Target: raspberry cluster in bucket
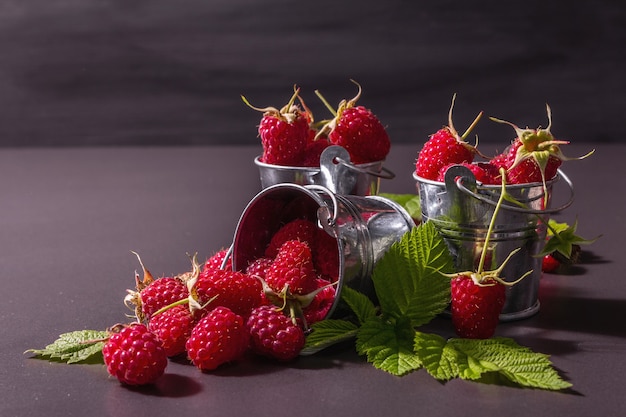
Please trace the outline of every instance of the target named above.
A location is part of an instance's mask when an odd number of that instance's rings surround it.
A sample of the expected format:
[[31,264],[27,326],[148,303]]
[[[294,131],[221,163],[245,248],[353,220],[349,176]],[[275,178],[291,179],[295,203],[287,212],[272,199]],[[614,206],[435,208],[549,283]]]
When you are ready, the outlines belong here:
[[387,131],[376,115],[370,109],[357,104],[362,92],[360,85],[353,81],[358,86],[358,93],[354,98],[341,101],[336,109],[331,106],[317,90],[315,92],[332,114],[332,118],[316,122],[312,111],[306,105],[300,94],[300,88],[294,86],[294,92],[287,104],[280,108],[272,107],[259,108],[252,106],[243,95],[242,100],[250,107],[264,113],[257,128],[263,149],[260,161],[272,165],[298,167],[319,167],[321,154],[328,146],[335,145],[344,147],[348,151],[352,164],[362,164],[383,161],[389,153],[391,144]]

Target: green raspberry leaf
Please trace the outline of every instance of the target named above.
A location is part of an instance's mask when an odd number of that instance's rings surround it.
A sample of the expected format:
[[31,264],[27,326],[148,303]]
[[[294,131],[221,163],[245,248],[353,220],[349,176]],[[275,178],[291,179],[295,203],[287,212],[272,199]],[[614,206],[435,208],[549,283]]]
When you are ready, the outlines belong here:
[[102,349],[106,340],[110,334],[106,331],[86,330],[62,333],[57,340],[42,349],[29,349],[24,353],[33,353],[37,359],[46,359],[52,362],[60,362],[70,364],[103,364]]
[[414,348],[416,352],[428,373],[436,379],[446,381],[459,376],[459,363],[463,362],[465,358],[451,345],[447,343],[446,339],[438,335],[419,332],[416,332],[414,343]]
[[402,376],[422,367],[420,359],[413,350],[413,341],[415,332],[407,318],[388,321],[377,315],[367,320],[358,331],[356,344],[357,352],[361,355],[366,355],[368,361],[375,367],[397,376]]
[[592,239],[586,239],[576,234],[576,231],[578,223],[577,221],[571,226],[566,223],[559,223],[552,219],[548,220],[548,233],[549,239],[545,245],[542,252],[537,256],[543,256],[557,251],[569,260],[572,254],[573,245],[577,245],[590,244],[596,241],[599,237]]
[[497,337],[489,339],[464,339],[454,338],[447,342],[461,354],[466,356],[466,362],[459,361],[459,376],[464,379],[474,380],[489,372],[497,372],[509,380],[521,386],[551,390],[560,390],[573,386],[568,382],[563,380],[552,366],[548,356],[544,354],[534,352],[528,348],[518,345],[513,339]]
[[403,236],[398,242],[394,243],[378,262],[373,270],[372,279],[380,305],[382,313],[394,317],[408,317],[415,328],[428,322],[443,311],[448,306],[450,295],[450,286],[449,279],[440,274],[452,272],[454,267],[454,262],[447,246],[431,222],[426,222],[414,228]]
[[386,198],[395,202],[402,206],[413,219],[421,219],[422,214],[419,195],[413,194],[399,194],[383,193],[379,193],[380,196]]
[[303,355],[308,355],[316,353],[332,345],[355,338],[358,330],[358,326],[351,322],[346,320],[327,319],[311,324],[311,331],[306,338],[306,343],[300,354]]
[[354,313],[360,324],[377,314],[377,309],[373,302],[365,295],[345,285],[341,290],[341,295],[342,301],[346,303]]

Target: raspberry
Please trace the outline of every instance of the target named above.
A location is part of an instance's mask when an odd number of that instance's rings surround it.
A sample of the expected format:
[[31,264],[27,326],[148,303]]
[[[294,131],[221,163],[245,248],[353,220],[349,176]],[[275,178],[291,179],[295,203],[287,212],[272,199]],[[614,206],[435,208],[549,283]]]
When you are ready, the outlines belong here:
[[253,308],[262,304],[262,283],[257,279],[244,273],[230,270],[206,270],[201,272],[196,283],[192,289],[192,294],[199,305],[203,306],[216,296],[215,300],[210,303],[208,308],[213,308],[217,306],[227,307],[235,313],[243,316],[247,316]]
[[163,374],[167,365],[167,357],[159,339],[142,324],[136,323],[122,328],[119,332],[112,334],[102,349],[104,360],[109,374],[116,377],[121,382],[128,385],[141,385],[153,383]]
[[328,314],[334,303],[336,294],[335,286],[330,285],[329,281],[320,278],[316,280],[317,286],[319,288],[324,288],[318,293],[317,293],[310,304],[302,309],[302,310],[308,326],[309,325],[327,318]]
[[385,159],[389,152],[391,145],[387,131],[378,118],[371,110],[356,104],[361,95],[361,86],[353,81],[358,86],[358,94],[350,100],[341,100],[336,111],[318,94],[326,106],[335,114],[334,118],[320,129],[319,136],[327,135],[330,144],[341,146],[347,150],[352,163],[359,164],[381,161]]
[[368,109],[362,106],[354,106],[338,111],[338,118],[328,137],[331,143],[345,148],[349,153],[351,162],[355,164],[361,164],[380,161],[384,160],[388,154],[391,146],[389,137],[385,128],[377,117]]
[[466,275],[461,275],[451,280],[451,307],[452,321],[456,332],[460,337],[469,338],[488,338],[494,335],[505,300],[505,286],[499,282],[495,281],[487,282],[482,285],[477,285],[472,278]]
[[195,324],[194,318],[187,305],[179,305],[168,309],[152,317],[149,322],[148,327],[161,341],[168,357],[176,356],[185,352],[185,345]]
[[542,260],[542,271],[547,273],[551,273],[556,271],[559,267],[561,263],[560,262],[556,257],[551,254],[549,254],[544,256]]
[[256,259],[250,263],[246,269],[245,273],[248,275],[256,278],[265,279],[266,273],[273,261],[273,258],[262,257]]
[[516,137],[508,151],[507,156],[508,182],[512,184],[523,184],[535,182],[542,182],[545,189],[545,182],[555,177],[558,169],[563,161],[573,159],[582,159],[592,154],[593,151],[581,157],[575,158],[568,158],[562,152],[559,146],[568,144],[570,142],[556,139],[550,130],[552,121],[550,107],[546,106],[548,121],[548,126],[544,129],[522,129],[513,123],[492,117],[491,120],[511,126],[516,131]]
[[309,122],[311,118],[307,111],[303,111],[299,106],[294,103],[300,92],[297,88],[289,102],[279,110],[273,107],[257,108],[250,105],[246,99],[241,97],[247,105],[255,110],[264,112],[258,128],[258,133],[261,139],[263,150],[261,161],[269,164],[287,166],[298,166],[303,158],[309,135]]
[[331,144],[326,137],[322,137],[312,140],[310,138],[305,149],[303,159],[300,166],[307,167],[320,167],[320,159],[321,155],[325,149],[331,145]]
[[463,135],[460,136],[454,127],[452,119],[452,112],[455,99],[454,95],[448,117],[448,124],[430,136],[423,146],[418,155],[415,172],[421,178],[432,180],[437,180],[439,173],[443,167],[451,164],[472,163],[477,151],[475,147],[465,142],[465,139],[482,116],[481,111]]
[[[228,249],[221,249],[213,254],[213,255],[206,260],[202,268],[204,270],[210,270],[221,269],[224,260],[228,254]],[[229,259],[226,264],[224,269],[232,269],[232,261],[233,260]]]
[[304,346],[305,342],[305,338],[303,330],[274,306],[261,306],[253,310],[247,321],[246,325],[250,334],[252,351],[258,354],[283,361],[288,361],[297,357]]
[[340,271],[339,249],[337,239],[329,234],[324,230],[320,228],[316,228],[316,232],[311,250],[315,269],[322,277],[331,281],[334,281],[338,279]]
[[201,318],[192,331],[191,335],[186,344],[186,348],[189,358],[195,366],[204,371],[214,370],[223,364],[237,360],[245,353],[249,345],[249,334],[242,317],[236,314],[226,307],[217,307]]
[[135,274],[136,287],[135,290],[127,290],[128,294],[123,301],[129,306],[134,306],[135,315],[140,322],[150,318],[155,312],[173,303],[187,298],[189,294],[187,287],[183,279],[183,275],[174,277],[163,277],[155,280],[150,272],[145,266],[137,253],[133,252],[139,261],[143,271],[143,279],[139,280],[139,275]]
[[483,184],[489,185],[500,184],[500,176],[496,167],[493,165],[486,163],[472,163],[464,162],[459,164],[453,163],[442,167],[438,174],[437,181],[445,182],[445,174],[448,169],[449,168],[454,165],[461,165],[469,169],[473,174],[476,180]]
[[265,251],[265,256],[272,258],[276,256],[280,248],[286,241],[293,240],[299,240],[311,244],[316,233],[317,226],[311,221],[303,219],[298,219],[290,221],[281,227],[272,237]]
[[271,289],[278,293],[282,291],[288,286],[290,292],[294,294],[308,294],[316,289],[316,281],[317,277],[313,266],[311,250],[307,243],[297,240],[289,240],[282,245],[276,257],[267,271],[265,280]]
[[162,308],[188,297],[188,292],[187,288],[183,282],[177,278],[171,277],[164,277],[155,280],[142,290],[139,294],[142,312],[148,319],[156,312]]

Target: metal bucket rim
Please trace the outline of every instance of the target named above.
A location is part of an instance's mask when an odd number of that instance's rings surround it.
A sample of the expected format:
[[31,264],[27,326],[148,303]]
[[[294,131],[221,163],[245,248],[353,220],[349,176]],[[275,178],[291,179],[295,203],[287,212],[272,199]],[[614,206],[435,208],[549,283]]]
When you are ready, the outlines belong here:
[[[361,164],[354,164],[349,161],[339,158],[339,163],[340,163],[353,170],[362,174],[370,175],[386,179],[391,179],[395,178],[395,174],[388,168],[384,167],[385,159]],[[281,171],[298,171],[309,172],[314,174],[321,172],[321,166],[313,167],[295,166],[271,164],[261,161],[262,156],[259,155],[254,158],[254,163],[259,167],[278,170]],[[379,169],[379,171],[371,170],[368,168],[374,168]]]
[[[543,187],[543,183],[539,182],[531,182],[533,183],[515,184],[507,184],[505,187],[510,190],[513,189],[519,189],[539,187]],[[441,186],[445,188],[445,182],[441,181],[432,180],[428,179],[418,176],[416,172],[413,172],[413,177],[416,181],[427,184],[432,185]],[[492,191],[496,191],[502,189],[501,185],[483,184],[477,181],[477,188]],[[546,185],[551,185],[558,181],[563,174],[561,170],[558,170],[558,174],[553,178],[547,181],[546,180]]]

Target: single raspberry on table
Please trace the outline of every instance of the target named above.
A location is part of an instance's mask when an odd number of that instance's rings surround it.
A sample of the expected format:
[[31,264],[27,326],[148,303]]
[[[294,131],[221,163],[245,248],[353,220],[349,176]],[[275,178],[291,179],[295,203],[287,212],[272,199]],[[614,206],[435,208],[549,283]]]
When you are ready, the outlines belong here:
[[104,360],[109,374],[116,377],[121,382],[128,385],[141,385],[153,383],[164,373],[168,362],[166,353],[158,337],[149,331],[144,324],[135,323],[118,329],[112,334],[104,345],[102,351]]
[[235,361],[244,355],[249,347],[249,341],[250,337],[243,318],[229,309],[221,306],[215,308],[200,319],[193,329],[189,338],[186,343],[186,348],[189,358],[196,367],[203,371],[213,370],[226,363]]
[[170,357],[176,356],[185,352],[185,346],[188,339],[195,324],[195,320],[193,315],[187,305],[177,305],[163,311],[151,317],[148,326],[149,330],[155,334],[161,341],[167,356]]
[[391,144],[387,131],[376,115],[368,108],[356,104],[361,95],[361,86],[353,81],[358,86],[358,94],[350,100],[341,100],[336,111],[316,92],[326,105],[333,113],[335,117],[321,128],[318,135],[327,135],[330,144],[341,146],[347,150],[352,163],[359,164],[382,161],[386,158],[390,150]]
[[548,273],[552,273],[554,272],[560,267],[561,263],[553,254],[548,254],[543,257],[542,262],[542,272]]
[[288,361],[297,357],[304,346],[305,342],[305,336],[303,330],[281,311],[277,307],[266,305],[254,309],[248,319],[246,325],[250,334],[251,346],[252,351],[258,354],[283,361]]
[[489,338],[494,334],[499,321],[499,316],[503,308],[506,296],[505,287],[501,282],[491,280],[478,284],[468,275],[460,275],[451,280],[451,317],[456,332],[460,337],[469,338],[478,338],[482,339]]

